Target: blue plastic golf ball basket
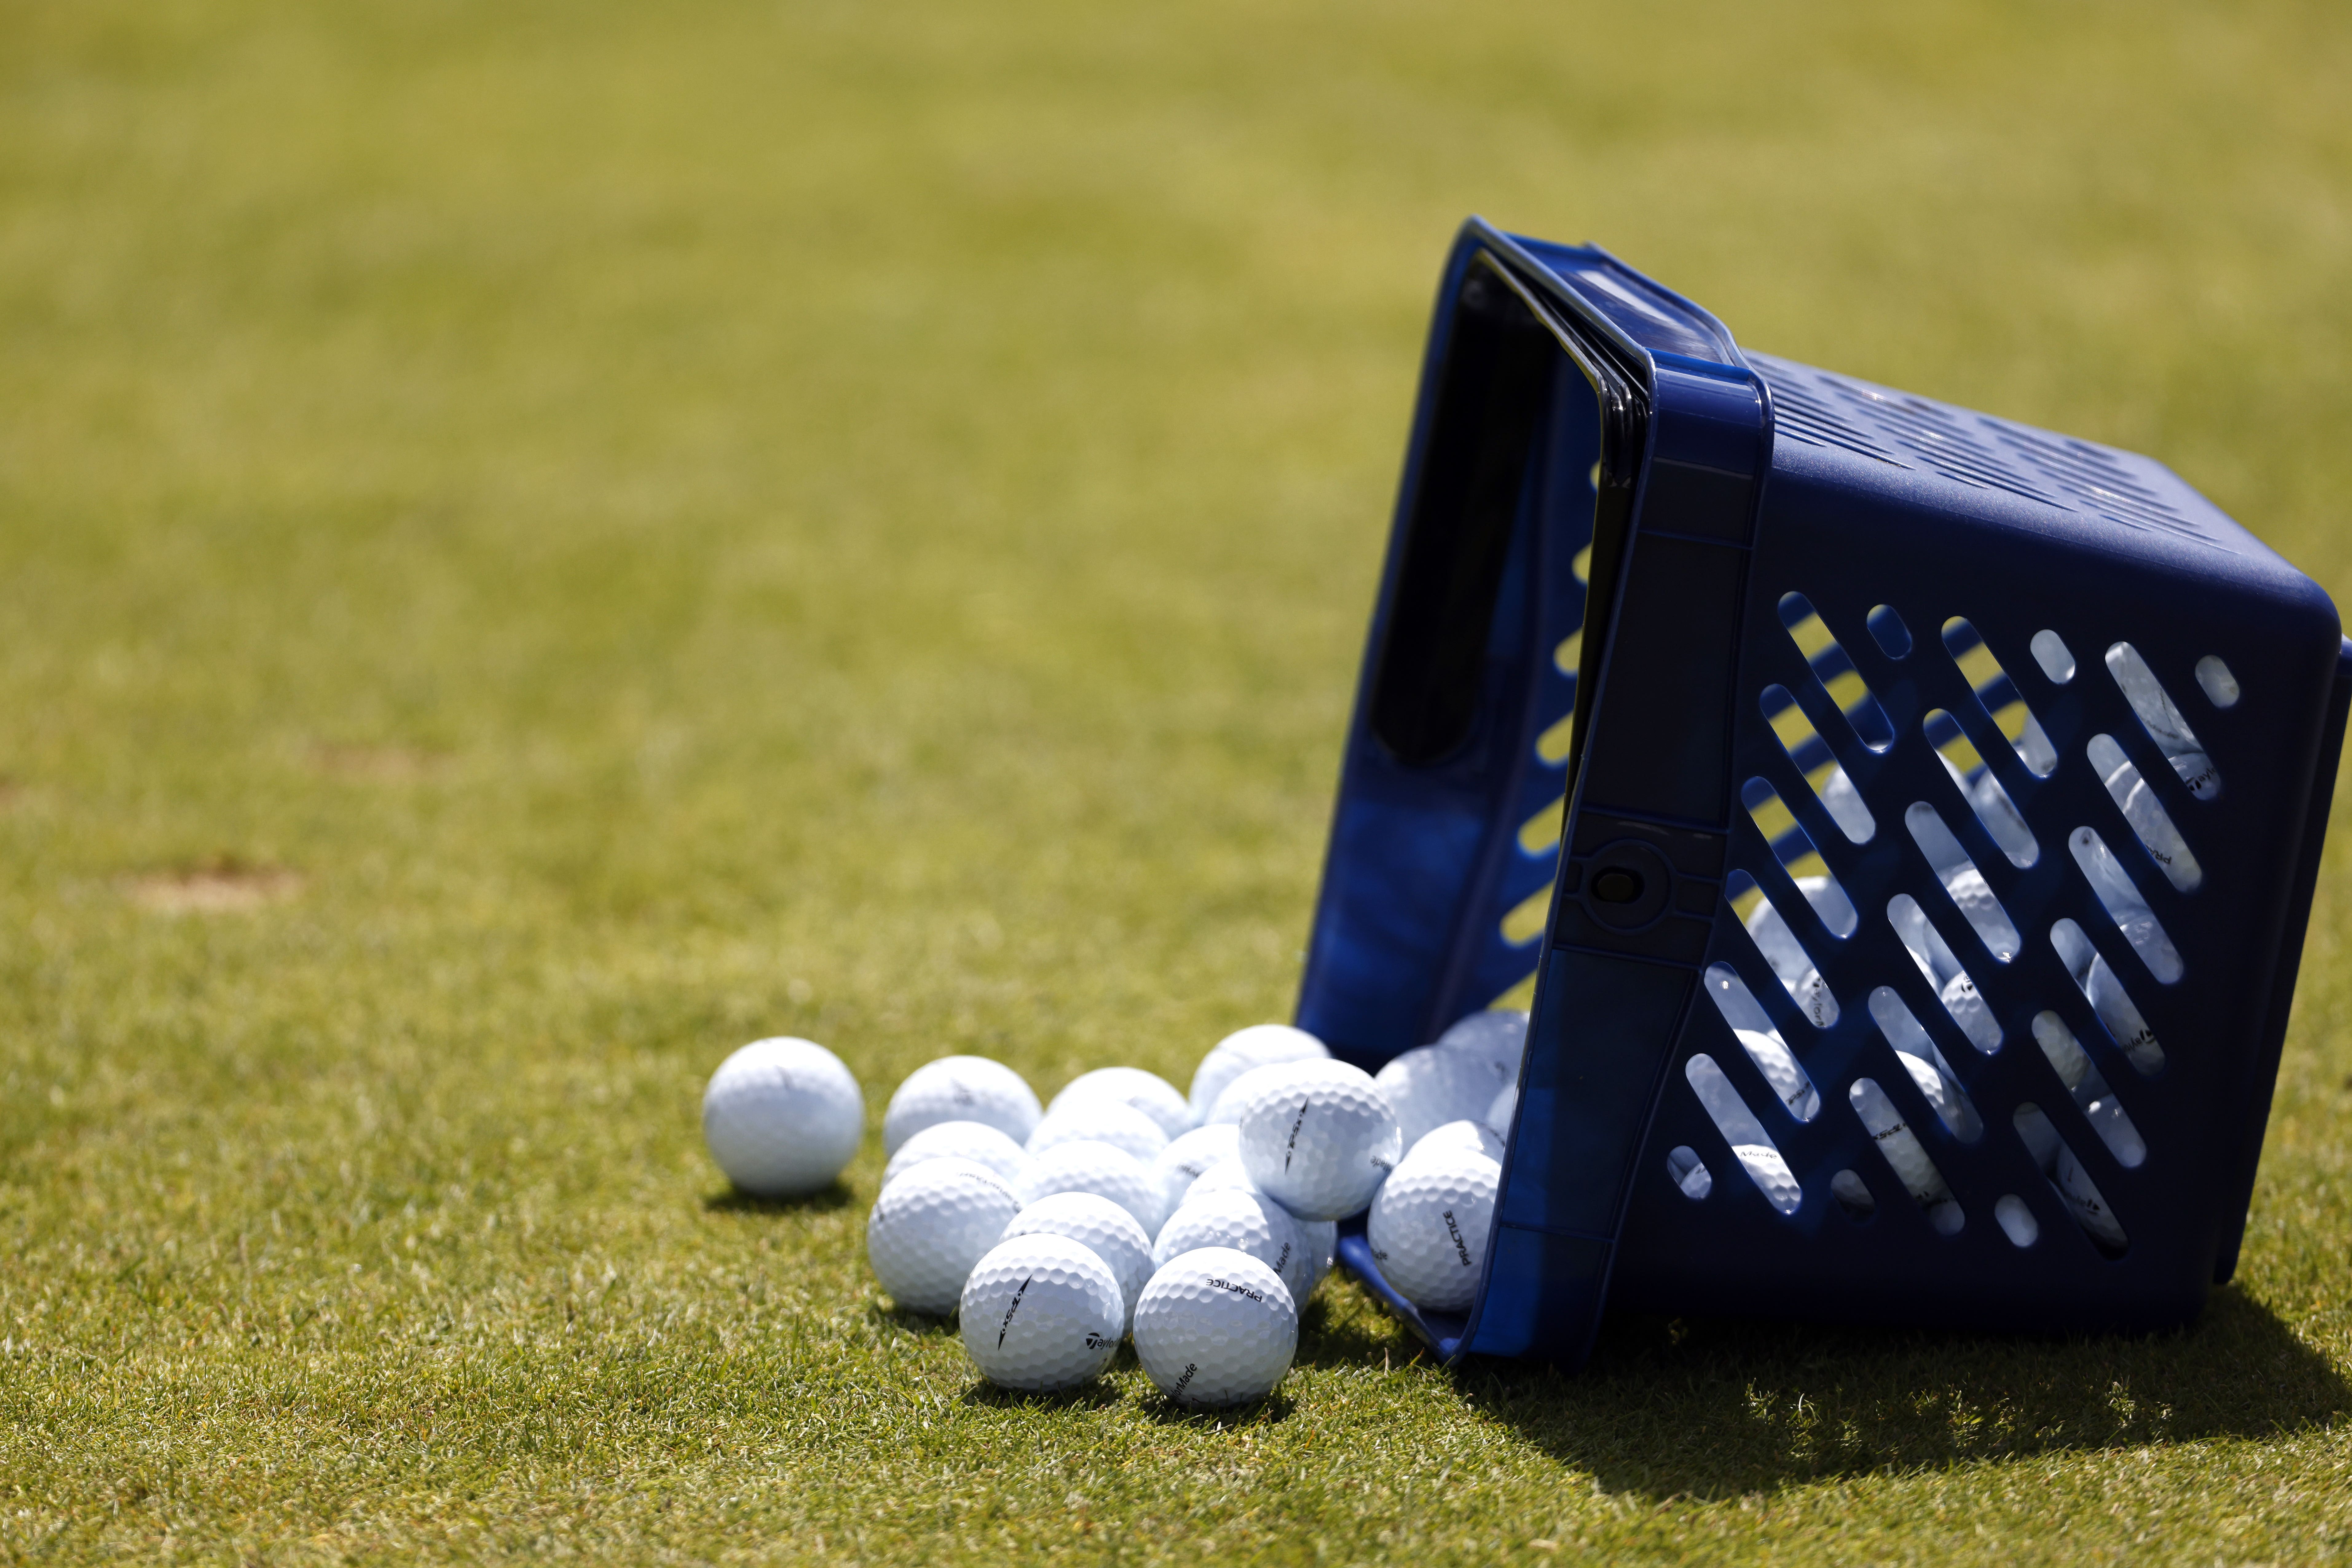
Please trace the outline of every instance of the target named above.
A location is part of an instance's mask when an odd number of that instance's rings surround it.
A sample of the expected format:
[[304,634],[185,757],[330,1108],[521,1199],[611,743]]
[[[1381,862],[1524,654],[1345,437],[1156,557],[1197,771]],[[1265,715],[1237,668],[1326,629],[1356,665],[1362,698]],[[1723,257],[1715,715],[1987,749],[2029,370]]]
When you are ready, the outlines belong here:
[[1347,752],[1297,1021],[1369,1068],[1486,1005],[1530,1007],[1528,1044],[1482,1286],[1465,1316],[1418,1312],[1386,1286],[1359,1229],[1341,1258],[1446,1358],[1472,1352],[1582,1361],[1605,1309],[2046,1331],[2140,1331],[2186,1323],[2235,1266],[2289,1011],[2352,683],[2352,650],[2323,591],[2160,465],[2136,456],[1740,350],[1714,317],[1597,250],[1518,239],[1472,220],[1444,270]]

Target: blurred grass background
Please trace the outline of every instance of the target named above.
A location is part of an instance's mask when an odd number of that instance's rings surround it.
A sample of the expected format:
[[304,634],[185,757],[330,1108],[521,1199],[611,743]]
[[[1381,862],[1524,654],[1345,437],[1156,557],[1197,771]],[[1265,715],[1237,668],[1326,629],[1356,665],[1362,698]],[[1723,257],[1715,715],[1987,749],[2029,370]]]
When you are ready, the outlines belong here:
[[2346,600],[2352,481],[2352,14],[2320,3],[1530,6],[1000,5],[486,0],[18,0],[0,10],[0,1555],[24,1560],[1252,1558],[1295,1561],[2319,1562],[2352,1551],[2345,853],[2329,856],[2242,1271],[2189,1335],[2052,1343],[1693,1323],[1621,1322],[1580,1380],[1514,1365],[1440,1375],[1352,1289],[1327,1285],[1285,1394],[1246,1422],[1168,1416],[1130,1364],[1082,1400],[1029,1407],[978,1389],[950,1334],[882,1311],[858,1245],[878,1152],[829,1200],[781,1210],[731,1202],[699,1149],[697,1095],[725,1050],[765,1032],[827,1040],[881,1100],[906,1069],[949,1049],[1004,1056],[1047,1090],[1081,1068],[1125,1059],[1182,1080],[1219,1034],[1287,1011],[1436,268],[1465,213],[1552,239],[1598,241],[1715,310],[1747,344],[2162,457]]

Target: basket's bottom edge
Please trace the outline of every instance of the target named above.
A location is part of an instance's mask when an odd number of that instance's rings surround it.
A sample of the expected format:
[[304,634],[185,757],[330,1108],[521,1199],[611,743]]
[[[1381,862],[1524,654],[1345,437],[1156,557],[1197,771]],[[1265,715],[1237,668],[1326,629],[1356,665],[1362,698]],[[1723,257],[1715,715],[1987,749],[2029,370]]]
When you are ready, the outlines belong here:
[[1423,1310],[1400,1294],[1382,1277],[1364,1233],[1362,1217],[1342,1223],[1338,1247],[1339,1261],[1419,1338],[1431,1347],[1440,1363],[1451,1364],[1465,1353],[1468,1320],[1467,1315]]

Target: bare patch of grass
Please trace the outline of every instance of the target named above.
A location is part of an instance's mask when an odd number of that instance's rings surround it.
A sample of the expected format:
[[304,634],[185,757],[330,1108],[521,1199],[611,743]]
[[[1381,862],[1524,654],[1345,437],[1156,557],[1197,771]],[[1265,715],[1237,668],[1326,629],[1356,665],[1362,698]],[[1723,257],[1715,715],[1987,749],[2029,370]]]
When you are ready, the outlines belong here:
[[215,857],[194,866],[135,877],[127,883],[127,893],[133,903],[150,911],[173,915],[247,912],[292,899],[300,892],[305,881],[299,873],[282,867],[255,865],[232,857]]
[[388,784],[417,783],[446,773],[449,760],[445,754],[412,748],[345,744],[322,744],[311,750],[310,765],[321,775],[346,782]]

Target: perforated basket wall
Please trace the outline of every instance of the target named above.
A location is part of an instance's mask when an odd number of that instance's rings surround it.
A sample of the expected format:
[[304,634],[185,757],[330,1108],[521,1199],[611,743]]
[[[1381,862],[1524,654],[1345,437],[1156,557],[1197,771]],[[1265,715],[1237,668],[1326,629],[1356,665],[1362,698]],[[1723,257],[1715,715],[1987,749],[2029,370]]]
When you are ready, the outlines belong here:
[[1370,1067],[1484,1005],[1535,1009],[1486,1281],[1466,1318],[1418,1313],[1388,1291],[1360,1239],[1344,1256],[1444,1351],[1582,1356],[1603,1306],[2042,1330],[2145,1328],[2186,1321],[2233,1264],[2254,1174],[2351,687],[2334,607],[2315,585],[2155,462],[1738,350],[1711,317],[1596,252],[1517,241],[1474,222],[1448,266],[1339,805],[1299,1020]]

